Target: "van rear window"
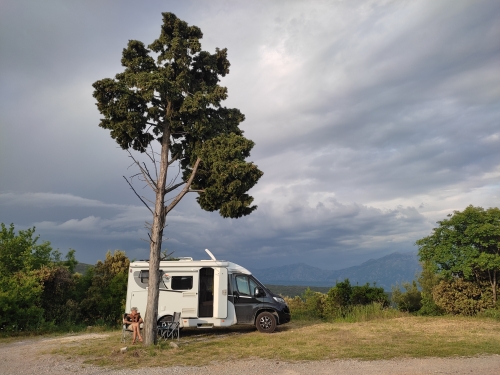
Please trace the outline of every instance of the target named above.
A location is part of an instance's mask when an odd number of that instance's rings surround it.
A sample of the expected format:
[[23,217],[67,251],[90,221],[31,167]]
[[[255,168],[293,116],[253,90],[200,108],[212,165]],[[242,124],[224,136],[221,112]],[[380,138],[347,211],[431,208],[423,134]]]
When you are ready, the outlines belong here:
[[192,289],[193,285],[193,277],[191,276],[172,276],[171,281],[171,289],[174,290],[188,290]]
[[[139,278],[142,284],[148,284],[149,280],[149,270],[141,270],[139,274]],[[161,276],[162,274],[163,276],[163,270],[159,270]],[[160,278],[160,283],[161,281],[161,277]]]

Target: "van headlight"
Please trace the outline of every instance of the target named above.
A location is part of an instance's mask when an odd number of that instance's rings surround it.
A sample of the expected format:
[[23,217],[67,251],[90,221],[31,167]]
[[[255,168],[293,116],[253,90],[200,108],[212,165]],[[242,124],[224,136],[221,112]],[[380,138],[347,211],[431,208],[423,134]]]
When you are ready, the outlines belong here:
[[285,300],[283,298],[279,297],[273,297],[275,301],[281,303],[285,304]]

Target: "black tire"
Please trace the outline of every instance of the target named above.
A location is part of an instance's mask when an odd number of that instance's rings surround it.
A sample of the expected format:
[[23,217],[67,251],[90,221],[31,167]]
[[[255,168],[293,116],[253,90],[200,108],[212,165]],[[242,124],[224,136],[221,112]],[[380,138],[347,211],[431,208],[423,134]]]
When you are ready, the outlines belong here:
[[276,327],[276,319],[275,317],[272,313],[268,312],[261,312],[257,317],[256,322],[255,324],[257,329],[262,333],[271,333],[275,331]]
[[166,316],[162,316],[160,319],[159,318],[157,323],[161,326],[162,323],[165,322],[172,322],[173,320],[173,316],[171,315],[164,315]]

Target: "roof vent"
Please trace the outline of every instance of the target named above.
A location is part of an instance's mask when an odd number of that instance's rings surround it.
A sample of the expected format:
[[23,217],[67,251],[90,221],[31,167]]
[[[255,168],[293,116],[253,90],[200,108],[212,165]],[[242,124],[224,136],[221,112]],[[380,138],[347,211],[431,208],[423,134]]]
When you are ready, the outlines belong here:
[[205,252],[210,256],[211,260],[216,261],[216,259],[214,255],[212,254],[210,250],[206,249],[205,248]]

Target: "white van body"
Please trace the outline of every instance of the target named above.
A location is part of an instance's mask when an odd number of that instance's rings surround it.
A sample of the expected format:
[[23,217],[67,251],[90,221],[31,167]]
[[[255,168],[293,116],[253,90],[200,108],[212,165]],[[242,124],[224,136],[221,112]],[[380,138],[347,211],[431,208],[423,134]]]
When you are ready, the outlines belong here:
[[[290,318],[288,307],[280,297],[273,294],[252,276],[250,271],[234,263],[217,259],[207,250],[211,260],[194,260],[190,258],[182,258],[176,261],[160,261],[160,267],[161,277],[158,308],[158,322],[170,321],[175,312],[181,312],[181,327],[192,327],[205,328],[229,326],[239,323],[256,325],[256,320],[260,313],[267,312],[273,314],[276,320],[274,326],[288,322]],[[126,303],[126,311],[130,311],[132,307],[136,307],[143,315],[146,311],[149,276],[149,263],[145,261],[130,262]]]

